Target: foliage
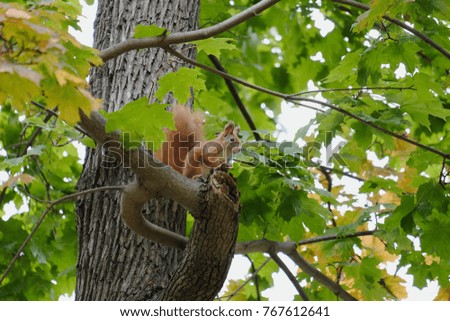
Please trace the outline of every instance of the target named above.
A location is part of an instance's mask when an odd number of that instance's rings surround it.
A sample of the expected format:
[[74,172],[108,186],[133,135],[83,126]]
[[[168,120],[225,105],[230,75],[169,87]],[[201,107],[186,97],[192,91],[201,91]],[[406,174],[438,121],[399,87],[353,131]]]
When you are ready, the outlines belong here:
[[[368,12],[332,1],[306,2],[283,0],[259,16],[213,38],[196,42],[199,63],[210,64],[210,54],[216,55],[230,74],[251,83],[286,94],[299,93],[289,99],[294,109],[311,107],[321,109],[308,124],[298,124],[294,142],[278,141],[281,107],[287,103],[275,96],[237,85],[238,93],[264,140],[256,142],[222,78],[204,70],[183,68],[162,77],[156,97],[161,99],[170,91],[181,103],[191,98],[193,86],[195,105],[211,114],[210,132],[220,132],[219,120],[232,119],[243,127],[244,150],[236,158],[233,173],[238,182],[242,206],[238,242],[262,239],[297,242],[299,253],[315,267],[358,299],[369,300],[403,299],[407,296],[402,278],[396,274],[401,268],[413,277],[415,287],[422,288],[435,279],[441,288],[437,299],[448,298],[450,255],[447,237],[450,233],[449,179],[450,151],[449,59],[420,38],[383,18],[387,16],[408,22],[429,39],[449,50],[448,6],[445,0],[424,1],[372,0]],[[0,201],[4,218],[8,208],[26,206],[19,213],[0,223],[1,256],[0,267],[2,271],[46,206],[44,200],[54,200],[73,191],[80,169],[76,149],[69,142],[81,137],[72,126],[77,120],[78,108],[95,108],[98,103],[87,94],[85,80],[90,64],[99,64],[94,51],[78,44],[67,32],[69,26],[75,27],[80,8],[77,0],[52,2],[22,1],[0,5],[1,55],[0,169],[5,174]],[[0,299],[57,299],[59,295],[73,291],[76,253],[73,205],[61,205],[46,220],[0,287]],[[160,140],[160,131],[151,120],[165,115],[149,106],[145,97],[108,116],[108,129],[130,130],[136,138]],[[260,252],[248,256],[253,265],[248,280],[231,280],[224,295],[240,300],[265,299],[263,291],[274,286],[273,275],[280,267]],[[204,0],[201,5],[201,26],[215,25],[252,5],[255,1],[235,0],[233,5],[215,0]],[[335,294],[300,269],[296,276],[308,296],[315,300],[335,300]],[[165,35],[170,31],[154,26],[142,26],[136,29],[135,38]],[[33,99],[52,110],[57,105],[60,113],[58,120],[50,112],[29,103]],[[338,140],[346,142],[339,151],[332,149]],[[351,237],[360,231],[371,231],[364,236]],[[328,235],[326,242],[316,238]],[[386,267],[395,264],[394,272]]]

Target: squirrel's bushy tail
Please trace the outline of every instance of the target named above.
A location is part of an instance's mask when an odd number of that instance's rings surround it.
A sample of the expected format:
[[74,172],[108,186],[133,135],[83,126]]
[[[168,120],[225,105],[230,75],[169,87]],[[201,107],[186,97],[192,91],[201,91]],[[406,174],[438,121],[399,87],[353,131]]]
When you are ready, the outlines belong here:
[[188,107],[179,104],[175,104],[170,108],[173,114],[175,126],[175,130],[164,129],[166,136],[166,142],[164,142],[159,150],[155,152],[154,156],[161,161],[175,169],[180,173],[183,173],[183,169],[185,166],[185,161],[187,153],[197,145],[204,140],[203,133],[204,115],[200,112],[194,112]]

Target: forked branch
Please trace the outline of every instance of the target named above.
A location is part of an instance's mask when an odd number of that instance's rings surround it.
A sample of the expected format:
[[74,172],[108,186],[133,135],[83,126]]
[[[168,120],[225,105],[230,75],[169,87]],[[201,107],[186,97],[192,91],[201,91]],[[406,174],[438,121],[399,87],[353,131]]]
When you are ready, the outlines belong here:
[[344,300],[351,301],[357,300],[339,285],[313,266],[298,253],[296,244],[292,242],[276,242],[265,240],[259,240],[261,241],[256,241],[238,244],[236,248],[236,252],[241,254],[246,253],[258,252],[269,253],[284,253],[301,269],[307,274],[313,277],[317,281],[329,289],[338,297]]

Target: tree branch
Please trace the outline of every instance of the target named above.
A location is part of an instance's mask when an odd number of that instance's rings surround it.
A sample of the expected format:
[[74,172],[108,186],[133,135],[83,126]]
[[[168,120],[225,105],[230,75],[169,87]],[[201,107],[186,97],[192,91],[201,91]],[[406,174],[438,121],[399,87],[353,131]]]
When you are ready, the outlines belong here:
[[270,256],[275,262],[283,271],[294,286],[297,290],[299,294],[302,298],[305,301],[309,301],[309,297],[306,294],[296,278],[290,271],[288,267],[286,265],[276,253],[277,252],[270,252],[269,254]]
[[255,278],[262,269],[271,259],[272,258],[267,258],[261,265],[261,266],[256,269],[244,282],[244,283],[237,288],[234,292],[229,295],[225,296],[220,297],[222,298],[226,298],[228,302],[229,301],[236,295],[240,292],[239,291],[243,289],[251,280]]
[[318,101],[314,99],[306,98],[302,98],[298,97],[300,98],[295,98],[295,100],[305,101],[317,104],[328,107],[345,115],[357,120],[362,123],[367,125],[381,132],[416,146],[445,158],[450,159],[450,154],[445,153],[441,151],[423,144],[417,141],[410,139],[403,135],[398,134],[394,132],[384,128],[372,122],[366,120],[361,117],[346,110],[340,107],[324,102]]
[[291,253],[287,254],[303,271],[311,276],[320,283],[332,291],[335,295],[344,300],[351,301],[357,301],[357,299],[347,292],[343,288],[313,266],[306,260],[296,251],[291,251]]
[[345,115],[355,119],[381,132],[431,152],[447,159],[450,159],[450,155],[438,150],[413,140],[384,128],[364,119],[363,118],[335,105],[314,99],[303,97],[297,97],[297,94],[285,94],[273,90],[249,83],[239,78],[206,65],[200,63],[178,52],[170,47],[165,47],[164,49],[171,54],[184,61],[195,66],[218,75],[226,79],[228,79],[247,87],[273,96],[281,98],[289,102],[297,103],[298,101],[318,104],[339,112]]
[[[228,79],[224,79],[229,90],[237,105],[243,116],[253,133],[255,140],[259,141],[263,139],[262,138],[257,131],[257,129],[252,119],[245,106],[240,98],[236,88],[233,82]],[[214,64],[216,68],[222,72],[227,73],[227,72],[218,59],[218,58],[213,55],[209,55],[210,60]]]
[[15,263],[18,259],[26,246],[33,237],[40,226],[49,212],[51,211],[53,207],[64,202],[71,200],[83,195],[98,192],[112,190],[123,190],[124,186],[103,186],[105,187],[100,187],[78,192],[64,196],[57,200],[50,203],[45,210],[34,226],[30,233],[19,248],[3,274],[0,279],[0,286],[12,268]]
[[[247,253],[245,256],[249,261],[250,263],[250,267],[253,278],[257,297],[257,301],[261,301],[261,296],[259,282],[259,276],[256,272],[257,269],[256,268],[254,262]],[[268,262],[269,258],[268,260],[265,260]]]
[[317,281],[329,289],[341,299],[353,301],[357,300],[347,292],[339,285],[313,266],[300,255],[297,251],[297,245],[292,242],[275,242],[267,240],[261,240],[255,241],[237,244],[235,253],[240,254],[256,252],[270,253],[273,252],[277,253],[280,252],[285,254],[291,258],[304,272],[311,276]]
[[[80,125],[96,142],[100,147],[109,149],[114,157],[124,166],[130,167],[139,177],[139,182],[141,187],[146,189],[146,193],[143,197],[162,197],[172,199],[182,205],[194,215],[200,211],[196,195],[201,184],[197,181],[186,177],[180,174],[168,166],[154,159],[152,155],[142,148],[129,150],[125,150],[121,142],[120,136],[118,132],[106,133],[105,128],[106,121],[104,117],[97,112],[92,112],[90,117],[81,112],[80,115]],[[144,201],[150,200],[148,198]]]
[[360,182],[364,182],[365,181],[364,179],[347,172],[345,172],[336,168],[333,168],[324,166],[317,164],[317,166],[321,169],[319,170],[324,170],[345,176],[356,180]]
[[312,94],[315,93],[335,92],[344,91],[348,92],[353,91],[357,91],[378,90],[397,90],[401,91],[406,90],[416,90],[412,85],[411,86],[405,87],[401,87],[379,86],[369,86],[365,87],[343,88],[329,88],[313,90],[305,91],[297,93],[291,95],[292,98],[299,96]]
[[[434,48],[441,53],[450,60],[450,53],[423,33],[417,30],[403,22],[395,18],[392,18],[384,14],[383,18],[393,23],[410,32]],[[350,0],[333,0],[334,2],[352,6],[358,8],[362,9],[367,11],[371,9],[368,5],[356,1]]]
[[340,239],[351,238],[363,236],[368,236],[372,235],[377,231],[375,230],[369,230],[367,231],[360,231],[353,234],[345,235],[339,235],[335,234],[331,235],[323,235],[308,239],[302,240],[298,242],[297,243],[298,246],[326,241]]
[[259,14],[281,0],[263,0],[228,19],[210,27],[192,31],[180,32],[148,38],[136,39],[135,38],[126,40],[109,48],[100,51],[99,56],[105,61],[107,61],[131,50],[157,47],[166,47],[170,45],[183,43],[210,38],[226,31],[234,27]]

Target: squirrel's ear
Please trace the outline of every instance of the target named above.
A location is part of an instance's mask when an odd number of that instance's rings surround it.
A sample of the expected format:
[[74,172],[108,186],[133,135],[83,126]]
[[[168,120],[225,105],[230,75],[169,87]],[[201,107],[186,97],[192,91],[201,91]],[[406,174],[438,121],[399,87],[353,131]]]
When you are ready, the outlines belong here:
[[234,123],[235,122],[229,121],[227,125],[224,128],[224,132],[227,136],[228,135],[232,134],[235,127]]
[[234,134],[237,135],[239,134],[240,130],[240,126],[236,126],[233,131]]

